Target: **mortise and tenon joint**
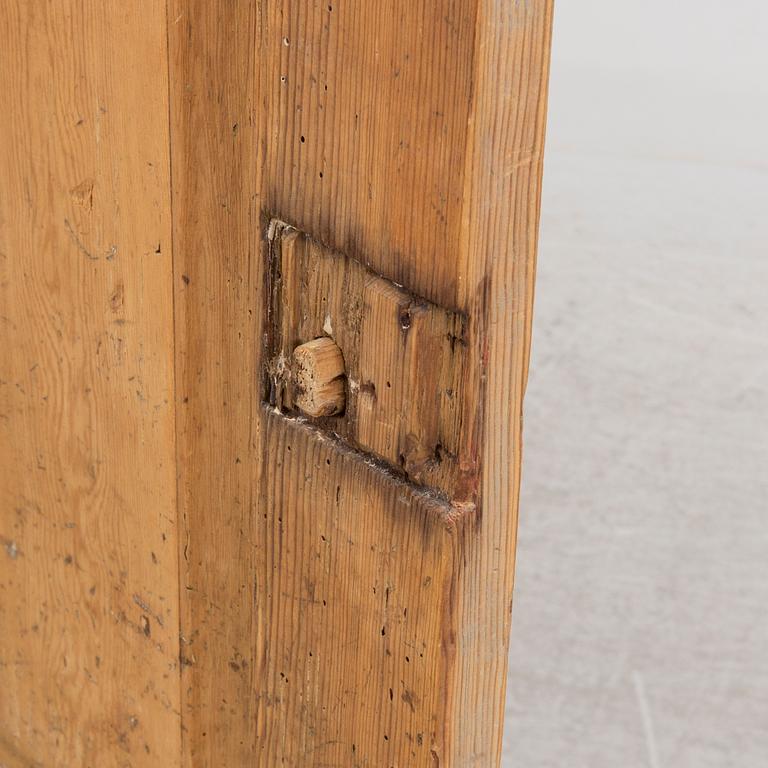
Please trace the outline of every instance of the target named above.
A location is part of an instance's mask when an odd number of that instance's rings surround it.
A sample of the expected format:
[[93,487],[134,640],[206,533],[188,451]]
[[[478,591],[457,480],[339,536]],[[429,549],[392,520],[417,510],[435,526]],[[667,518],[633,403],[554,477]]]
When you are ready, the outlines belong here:
[[302,416],[311,419],[319,429],[380,460],[413,483],[435,490],[452,502],[475,502],[478,474],[476,423],[479,413],[475,403],[467,401],[468,318],[465,314],[439,306],[374,273],[359,261],[325,247],[289,226],[274,222],[270,228],[268,270],[269,299],[265,380],[265,400],[287,417]]

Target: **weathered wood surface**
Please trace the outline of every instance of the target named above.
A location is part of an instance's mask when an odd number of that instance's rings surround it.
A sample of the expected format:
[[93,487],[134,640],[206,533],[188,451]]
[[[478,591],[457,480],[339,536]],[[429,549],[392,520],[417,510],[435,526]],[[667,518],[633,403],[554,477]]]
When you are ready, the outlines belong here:
[[0,491],[0,764],[11,766],[173,766],[179,764],[178,593],[173,384],[173,341],[166,35],[164,2],[147,2],[138,13],[121,2],[33,2],[9,0],[0,4]]
[[300,412],[312,418],[335,416],[344,413],[346,404],[346,372],[343,355],[337,344],[327,335],[312,339],[295,347],[291,355],[296,397],[296,404]]
[[[170,1],[174,234],[178,364],[182,590],[184,754],[188,765],[488,766],[496,764],[500,750],[520,458],[520,412],[527,365],[542,156],[551,2],[504,3],[493,0],[401,0],[388,4],[291,1],[218,5],[198,0]],[[477,462],[471,494],[477,505],[424,507],[424,497],[378,466],[357,460],[344,445],[265,406],[259,386],[265,374],[267,229],[274,217],[445,309],[468,316],[466,398],[475,405],[473,426],[462,436]]]
[[[397,0],[393,3],[171,0],[141,7],[64,1],[58,4],[7,2],[0,11],[3,115],[0,161],[1,501],[0,760],[10,765],[363,766],[488,766],[497,763],[500,747],[520,459],[520,414],[527,364],[543,138],[551,0]],[[313,242],[382,277],[364,284],[357,364],[387,381],[382,358],[401,361],[398,393],[340,429],[273,408],[263,386],[269,375],[269,223],[284,220]],[[387,325],[406,296],[416,297],[423,351],[392,343]],[[436,395],[456,373],[457,411],[429,415],[427,387],[416,369],[437,371]],[[461,325],[461,365],[446,373],[446,350],[429,333],[443,322]],[[422,470],[454,445],[441,436],[454,431],[457,472],[443,476]],[[323,316],[299,322],[328,334]],[[416,448],[409,463],[399,438]]]
[[477,464],[471,441],[477,412],[476,402],[465,396],[466,316],[437,306],[372,272],[356,260],[334,252],[293,229],[270,226],[269,299],[267,338],[267,401],[287,414],[295,410],[295,375],[289,360],[295,345],[324,335],[333,338],[343,350],[346,373],[346,402],[343,417],[328,419],[319,425],[339,435],[356,448],[380,459],[418,484],[434,489],[453,501],[476,503]]

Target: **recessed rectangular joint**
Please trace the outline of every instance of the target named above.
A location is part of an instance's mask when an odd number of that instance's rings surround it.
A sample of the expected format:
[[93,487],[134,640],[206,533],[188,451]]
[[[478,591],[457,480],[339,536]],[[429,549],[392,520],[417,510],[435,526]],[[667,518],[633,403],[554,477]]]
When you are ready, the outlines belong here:
[[[475,463],[469,459],[463,437],[473,413],[465,401],[468,318],[461,313],[439,307],[375,273],[357,260],[331,250],[298,231],[274,219],[269,226],[267,275],[269,298],[266,344],[265,401],[289,418],[303,417],[362,452],[372,455],[412,482],[433,489],[453,502],[475,502],[472,489],[477,485],[466,476],[476,474]],[[343,359],[343,373],[327,361],[338,359]]]

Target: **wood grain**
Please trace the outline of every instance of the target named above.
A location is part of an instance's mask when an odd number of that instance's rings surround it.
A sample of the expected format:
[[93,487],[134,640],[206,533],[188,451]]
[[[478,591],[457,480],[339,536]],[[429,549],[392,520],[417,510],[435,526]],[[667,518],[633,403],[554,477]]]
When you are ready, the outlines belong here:
[[[170,0],[133,9],[116,3],[4,3],[0,107],[5,115],[0,153],[0,431],[0,564],[0,759],[9,765],[364,766],[492,766],[499,761],[519,482],[521,407],[527,373],[552,0],[396,0],[387,4],[301,0]],[[270,377],[270,222],[278,218],[303,232],[310,264],[334,252],[359,283],[357,294],[322,270],[291,288],[292,333],[330,335],[315,298],[358,301],[358,352],[348,362],[378,390],[396,384],[376,402],[351,401],[345,433],[274,408],[263,383]],[[391,342],[391,323],[406,318],[407,341]]]
[[342,348],[346,370],[346,407],[343,414],[317,423],[323,428],[341,436],[351,445],[380,459],[412,481],[439,492],[455,502],[476,503],[478,480],[477,462],[464,436],[476,413],[476,401],[465,393],[466,316],[437,306],[378,275],[354,259],[328,249],[295,230],[272,222],[269,231],[267,338],[267,401],[288,414],[296,410],[295,373],[289,359],[294,346],[327,334]]
[[[170,9],[174,229],[183,587],[183,697],[185,757],[188,765],[491,766],[499,762],[519,480],[521,407],[528,355],[551,15],[551,0],[505,3],[494,0],[400,0],[384,5],[296,0],[214,6],[202,0],[171,0]],[[475,464],[477,506],[463,508],[448,499],[439,514],[427,513],[413,488],[311,428],[264,407],[259,381],[265,380],[266,229],[276,217],[417,295],[467,317],[467,399],[475,405],[461,436]],[[383,644],[379,634],[393,617],[379,590],[384,583],[410,618]],[[414,645],[426,644],[422,669],[400,666]],[[428,596],[421,591],[423,568],[442,586]],[[395,702],[407,678],[420,698]],[[416,727],[428,749],[412,749]]]
[[459,595],[456,686],[453,693],[453,714],[459,723],[471,719],[472,726],[454,731],[451,752],[456,766],[496,765],[500,756],[514,572],[514,561],[521,465],[522,406],[528,371],[541,188],[552,11],[551,2],[501,2],[480,0],[477,19],[477,52],[472,125],[467,148],[467,163],[472,172],[464,193],[465,209],[461,240],[467,273],[465,301],[471,302],[476,323],[469,348],[469,368],[479,376],[483,418],[481,444],[482,470],[479,524],[474,536],[467,537],[466,566]]
[[179,765],[178,581],[175,500],[172,296],[165,9],[163,2],[145,2],[139,14],[116,2],[9,2],[0,4],[0,394],[0,763],[16,766],[170,766]]
[[431,765],[445,757],[450,723],[449,699],[456,631],[454,611],[465,518],[446,503],[388,473],[307,426],[266,410],[263,453],[270,456],[261,481],[258,588],[262,597],[256,661],[257,731],[256,757],[258,765],[332,765],[337,766]]
[[181,594],[182,734],[183,765],[240,767],[257,763],[256,718],[261,701],[255,694],[259,671],[255,662],[259,620],[267,589],[257,578],[261,545],[259,483],[262,466],[261,456],[260,381],[261,295],[262,225],[258,206],[259,140],[255,117],[255,67],[260,5],[246,0],[219,5],[204,0],[169,2],[173,230],[175,299],[180,590]]
[[466,173],[466,151],[474,74],[477,0],[397,0],[387,3],[281,1],[260,4],[259,55],[260,68],[259,99],[264,170],[261,204],[300,230],[358,260],[419,295],[447,308],[458,308],[462,273],[459,249]]

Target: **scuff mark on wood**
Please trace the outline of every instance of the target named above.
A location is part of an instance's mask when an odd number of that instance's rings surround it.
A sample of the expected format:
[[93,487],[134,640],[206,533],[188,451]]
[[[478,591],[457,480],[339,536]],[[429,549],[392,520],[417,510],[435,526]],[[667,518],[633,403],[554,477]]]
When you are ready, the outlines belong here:
[[81,182],[70,190],[70,195],[75,202],[86,210],[90,212],[93,206],[93,196],[94,180],[89,178]]
[[78,235],[67,218],[64,219],[64,224],[69,234],[72,241],[84,256],[85,255],[88,259],[96,261],[100,258],[94,255],[85,245],[79,237]]

